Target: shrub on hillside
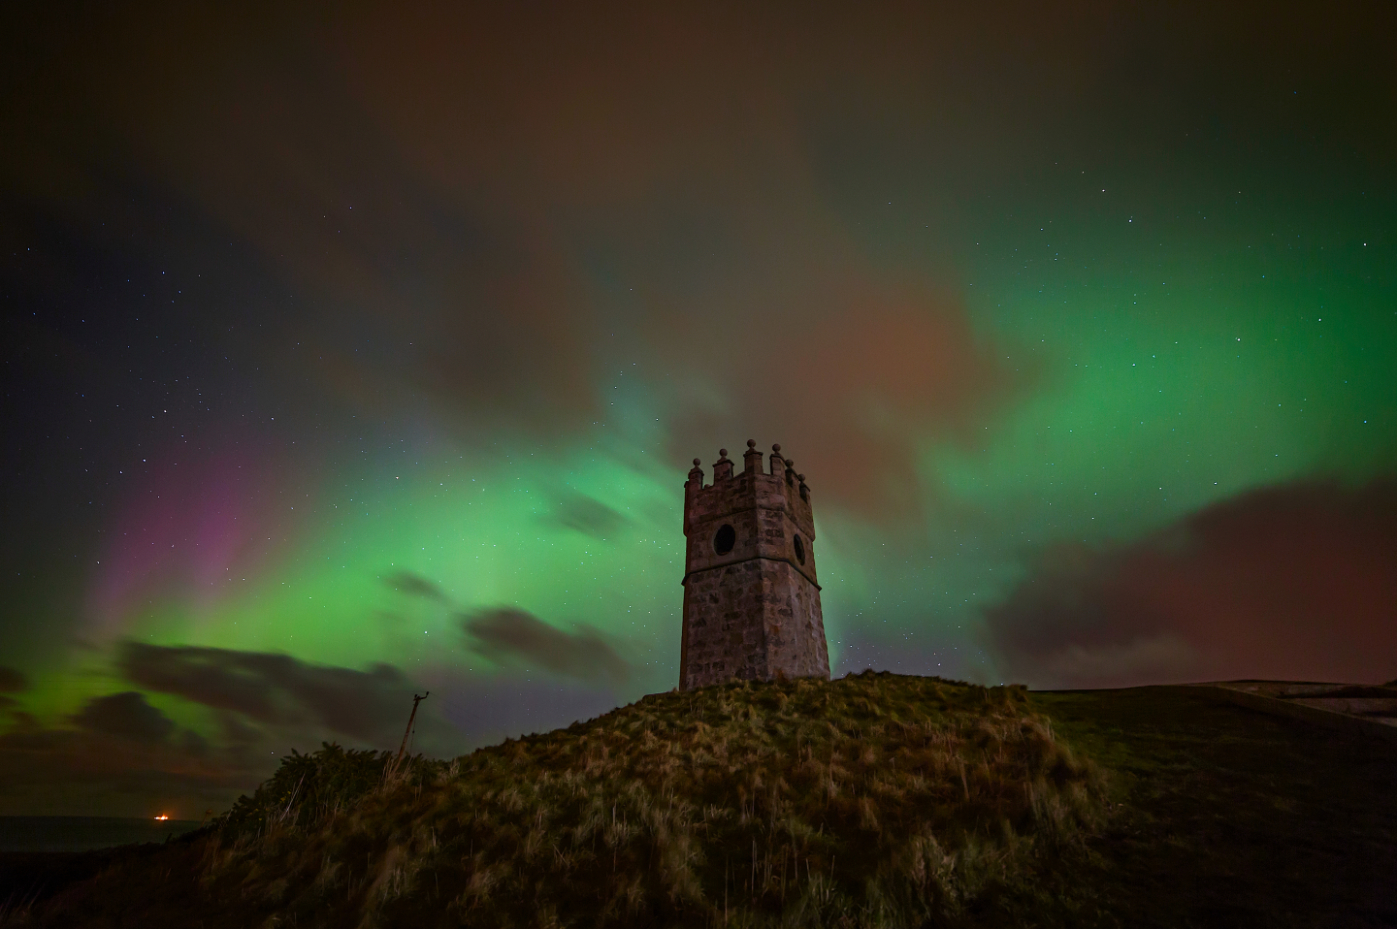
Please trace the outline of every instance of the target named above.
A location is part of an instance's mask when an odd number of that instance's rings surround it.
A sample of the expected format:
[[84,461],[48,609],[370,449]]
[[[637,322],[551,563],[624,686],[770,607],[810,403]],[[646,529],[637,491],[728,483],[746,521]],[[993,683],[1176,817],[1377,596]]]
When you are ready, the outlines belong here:
[[382,787],[391,775],[414,782],[443,767],[445,763],[416,757],[404,759],[397,773],[391,769],[392,753],[367,750],[346,750],[337,744],[323,743],[321,750],[304,755],[293,749],[291,755],[283,758],[274,775],[258,787],[252,796],[241,795],[230,810],[214,821],[213,826],[231,838],[264,832],[270,828],[290,828],[315,825],[351,807],[371,792]]

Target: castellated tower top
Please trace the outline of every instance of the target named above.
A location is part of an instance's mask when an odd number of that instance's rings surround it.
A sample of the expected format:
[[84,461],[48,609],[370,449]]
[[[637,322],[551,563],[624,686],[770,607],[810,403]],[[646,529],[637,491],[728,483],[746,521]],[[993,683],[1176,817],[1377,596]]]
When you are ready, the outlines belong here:
[[736,473],[725,448],[713,466],[713,483],[705,487],[703,470],[697,458],[685,484],[684,532],[687,537],[680,678],[681,690],[734,680],[769,680],[781,677],[829,677],[829,667],[815,563],[813,514],[810,489],[791,461],[781,456],[781,445],[773,445],[768,473],[754,440],[748,440],[741,472]]

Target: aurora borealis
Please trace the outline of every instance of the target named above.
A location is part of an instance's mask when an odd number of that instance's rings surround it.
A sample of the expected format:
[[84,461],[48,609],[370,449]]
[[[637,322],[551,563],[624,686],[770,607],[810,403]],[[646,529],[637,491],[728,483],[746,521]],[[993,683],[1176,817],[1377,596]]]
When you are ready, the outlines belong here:
[[4,578],[0,609],[0,813],[203,813],[263,778],[278,756],[328,740],[395,748],[415,690],[431,689],[414,745],[438,754],[563,724],[676,684],[679,643],[682,485],[691,457],[779,441],[812,487],[834,673],[869,667],[1056,688],[1245,677],[1379,681],[1397,677],[1397,89],[1387,62],[1393,10],[1362,3],[1325,7],[1008,7],[947,15],[913,6],[670,10],[632,6],[385,6],[6,10],[0,70],[0,288],[5,324]]

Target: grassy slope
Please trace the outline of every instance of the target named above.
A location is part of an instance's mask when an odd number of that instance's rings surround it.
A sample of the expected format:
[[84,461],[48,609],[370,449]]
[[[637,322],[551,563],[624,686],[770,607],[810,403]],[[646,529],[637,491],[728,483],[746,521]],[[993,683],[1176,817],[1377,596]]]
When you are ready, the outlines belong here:
[[[1072,841],[1074,816],[1065,816],[1056,842],[1044,835],[1030,809],[1016,830],[1037,840],[1006,842],[990,821],[1003,810],[966,804],[957,769],[934,781],[942,792],[881,813],[881,834],[860,828],[858,803],[825,805],[844,842],[862,849],[857,867],[824,861],[843,876],[844,914],[857,916],[855,872],[876,873],[897,859],[878,851],[881,841],[892,847],[940,815],[943,852],[964,854],[965,838],[978,834],[979,868],[971,868],[959,910],[930,913],[936,926],[1397,926],[1397,747],[1246,710],[1189,688],[1142,688],[1132,691],[1031,694],[1028,708],[1050,716],[1054,733],[1109,768],[1113,811],[1084,844]],[[559,768],[548,752],[565,738],[574,742],[573,770],[580,771],[605,748],[668,740],[654,722],[679,709],[684,730],[731,728],[726,767],[712,766],[707,798],[733,801],[736,819],[713,820],[698,842],[708,863],[694,869],[711,905],[687,910],[723,922],[719,896],[726,884],[731,924],[779,911],[778,897],[744,908],[751,872],[751,840],[781,835],[780,829],[762,831],[760,814],[741,823],[743,778],[760,769],[732,749],[756,746],[776,720],[788,730],[755,755],[794,767],[812,760],[793,748],[791,733],[826,723],[813,712],[851,711],[866,739],[874,726],[917,715],[971,736],[960,743],[972,752],[985,692],[890,676],[828,684],[830,694],[849,687],[842,705],[769,707],[771,698],[793,684],[742,692],[708,691],[698,707],[688,695],[656,697],[580,727],[475,753],[446,786],[433,786],[430,766],[417,770],[430,783],[399,785],[398,795],[372,795],[358,814],[341,815],[327,831],[306,822],[271,843],[246,841],[238,853],[208,837],[140,857],[66,893],[39,925],[251,926],[279,916],[283,925],[357,925],[374,881],[384,888],[405,853],[389,862],[389,849],[410,847],[415,829],[426,822],[463,824],[480,811],[514,827],[495,836],[522,853],[529,837],[527,793],[512,820],[502,814],[514,772]],[[419,869],[401,895],[380,898],[371,908],[382,925],[491,924],[502,914],[470,903],[461,880],[476,851],[437,831],[441,856]],[[557,915],[595,916],[620,884],[615,875],[654,881],[660,861],[644,844],[617,844],[641,857],[590,871],[597,902],[591,910],[556,909]],[[355,871],[351,855],[365,854],[358,881],[347,872],[320,903],[302,895],[313,885],[287,864],[329,854],[336,842],[345,872]],[[861,767],[852,740],[819,743],[846,749],[835,780],[850,789],[889,769],[887,753]],[[664,924],[684,914],[643,908],[616,916],[622,924]],[[786,778],[789,798],[809,797],[821,778],[813,767],[805,780]],[[999,691],[998,717],[1023,718],[1014,691]],[[941,691],[944,706],[931,713],[914,705],[923,687]],[[523,926],[542,890],[503,917]],[[280,875],[289,878],[278,900],[265,896]],[[1080,766],[1063,783],[1090,785]],[[506,899],[521,899],[517,888],[496,884]],[[395,808],[390,829],[373,818]],[[606,849],[607,808],[596,848]],[[879,701],[857,687],[882,687]],[[658,785],[653,768],[639,780]],[[835,796],[854,800],[857,788]]]
[[265,788],[231,813],[221,830],[106,875],[55,900],[44,921],[52,925],[102,925],[119,911],[134,925],[191,924],[194,913],[208,925],[255,925],[273,916],[284,925],[900,925],[969,918],[976,908],[1013,885],[1042,853],[1068,848],[1104,807],[1103,779],[1091,764],[1077,760],[1030,709],[1023,688],[980,688],[929,679],[868,674],[833,682],[796,681],[657,695],[583,725],[478,751],[449,765],[423,762],[384,788],[364,786],[356,771],[381,759],[332,753],[291,759]]

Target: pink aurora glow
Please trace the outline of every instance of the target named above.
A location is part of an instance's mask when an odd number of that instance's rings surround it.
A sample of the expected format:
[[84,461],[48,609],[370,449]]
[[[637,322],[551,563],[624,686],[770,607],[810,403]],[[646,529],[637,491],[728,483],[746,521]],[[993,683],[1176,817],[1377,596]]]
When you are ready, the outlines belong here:
[[239,450],[193,456],[183,449],[156,460],[117,509],[119,515],[108,529],[86,598],[86,626],[89,633],[104,641],[120,636],[143,614],[165,605],[186,610],[196,622],[226,597],[250,581],[275,552],[281,552],[307,508],[293,511],[286,482],[275,475],[282,471]]

